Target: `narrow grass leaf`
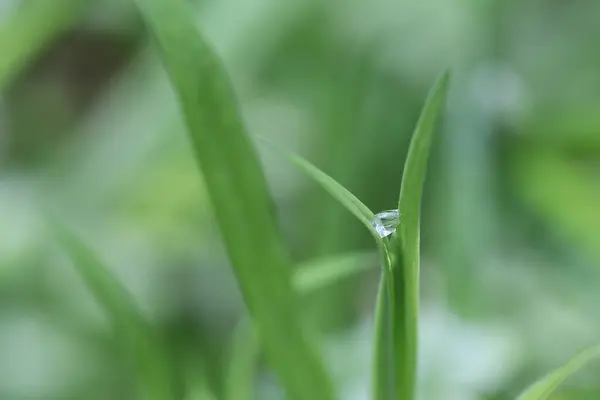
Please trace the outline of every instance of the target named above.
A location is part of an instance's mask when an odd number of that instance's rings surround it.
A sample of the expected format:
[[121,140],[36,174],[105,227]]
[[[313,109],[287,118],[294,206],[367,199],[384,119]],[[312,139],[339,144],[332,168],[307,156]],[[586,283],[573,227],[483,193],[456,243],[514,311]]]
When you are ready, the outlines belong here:
[[52,227],[59,242],[71,259],[77,271],[96,300],[104,310],[112,324],[115,332],[135,367],[139,380],[139,389],[142,398],[152,400],[178,400],[183,398],[180,382],[181,377],[173,364],[162,342],[152,327],[143,317],[138,307],[127,291],[105,266],[92,250],[64,227],[54,221]]
[[439,115],[445,104],[450,75],[446,72],[438,80],[430,91],[412,137],[404,169],[398,208],[402,215],[394,237],[395,242],[396,262],[393,268],[395,294],[394,305],[395,313],[393,319],[395,366],[395,379],[397,390],[396,399],[414,400],[417,375],[417,347],[419,296],[419,259],[420,217],[421,201],[431,144]]
[[340,256],[332,256],[306,262],[299,265],[293,277],[293,284],[297,291],[302,294],[308,294],[317,290],[325,288],[335,283],[369,269],[373,264],[375,254],[367,252],[345,254]]
[[256,377],[258,361],[261,351],[261,344],[253,326],[251,321],[247,318],[242,318],[235,327],[229,344],[224,382],[224,400],[253,400],[256,396],[255,381]]
[[[375,218],[375,214],[353,194],[334,179],[312,164],[303,158],[297,155],[282,149],[266,139],[259,136],[262,141],[269,145],[280,153],[293,165],[317,183],[336,200],[358,219],[369,231],[374,238],[379,248],[385,251],[386,255],[388,249],[387,242],[380,237],[372,222]],[[386,256],[385,262],[389,261],[389,257]]]
[[[252,327],[251,321],[243,317],[234,330],[229,351],[228,363],[225,374],[225,400],[250,400],[254,398],[255,390],[254,386],[257,362],[260,354],[260,342]],[[299,264],[293,277],[294,288],[302,295],[307,295],[317,290],[323,289],[336,282],[348,278],[366,270],[373,266],[375,254],[368,252],[352,253],[313,260]]]
[[394,313],[395,284],[392,272],[393,255],[390,250],[388,240],[381,237],[371,222],[376,218],[373,212],[349,191],[332,178],[310,163],[297,155],[289,153],[280,149],[263,139],[284,154],[290,162],[319,184],[335,199],[358,219],[371,233],[377,244],[383,265],[380,284],[376,301],[375,318],[375,335],[372,390],[375,400],[384,399],[393,399],[395,395],[394,354],[394,334],[392,330],[392,317]]
[[298,155],[278,149],[292,164],[316,182],[335,199],[357,218],[371,233],[379,243],[380,238],[372,224],[375,214],[363,203],[344,187],[328,175],[312,164]]
[[560,385],[568,378],[574,374],[593,359],[600,356],[600,346],[595,346],[595,347],[584,350],[573,358],[563,366],[550,373],[543,378],[532,385],[523,392],[518,398],[518,400],[547,400]]
[[225,244],[234,268],[246,304],[266,351],[268,360],[280,379],[289,397],[295,399],[331,400],[335,398],[333,386],[320,358],[299,321],[298,300],[291,283],[291,262],[280,235],[264,175],[253,147],[242,122],[228,76],[211,47],[204,41],[191,19],[191,11],[182,0],[136,0],[142,16],[149,27],[160,50],[162,60],[178,97],[193,146]]

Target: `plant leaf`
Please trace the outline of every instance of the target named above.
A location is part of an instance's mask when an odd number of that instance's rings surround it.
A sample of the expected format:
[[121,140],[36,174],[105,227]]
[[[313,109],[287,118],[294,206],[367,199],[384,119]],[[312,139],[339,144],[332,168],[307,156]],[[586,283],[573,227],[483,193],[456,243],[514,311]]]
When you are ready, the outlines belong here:
[[[340,203],[358,219],[371,233],[375,238],[378,243],[382,241],[372,224],[372,222],[375,217],[374,213],[355,196],[331,177],[309,162],[298,155],[278,149],[291,163],[320,185],[335,199]],[[272,147],[277,147],[265,139],[261,138],[265,142],[269,143]]]
[[547,400],[558,387],[569,377],[575,373],[591,360],[600,356],[600,346],[595,346],[595,347],[587,349],[583,351],[574,357],[563,366],[550,373],[526,389],[518,398],[518,400]]
[[378,398],[410,400],[414,398],[417,375],[417,348],[419,297],[419,263],[420,212],[422,195],[430,149],[439,113],[445,104],[449,81],[449,75],[446,71],[436,82],[429,94],[412,137],[404,169],[398,207],[401,214],[400,222],[394,235],[396,261],[393,268],[395,294],[393,319],[395,366],[395,380],[398,393]]
[[318,355],[299,321],[299,305],[291,284],[291,262],[282,240],[272,208],[272,202],[260,164],[241,120],[229,79],[218,58],[196,29],[190,16],[191,12],[182,0],[135,0],[159,47],[162,60],[178,97],[193,146],[225,244],[246,304],[265,347],[268,359],[290,397],[296,399],[328,400],[335,398],[331,381]]
[[52,225],[56,237],[71,259],[77,271],[96,300],[104,310],[111,322],[130,359],[135,366],[139,381],[139,390],[142,394],[141,398],[156,400],[178,400],[183,398],[179,371],[176,370],[163,344],[159,339],[157,334],[148,322],[143,317],[138,307],[127,291],[105,266],[99,258],[81,241],[64,227],[54,221]]
[[335,199],[356,217],[370,231],[376,242],[380,253],[383,267],[379,289],[376,302],[375,319],[375,337],[373,371],[373,387],[374,399],[379,399],[383,396],[389,396],[395,392],[394,373],[392,317],[394,313],[394,294],[395,290],[392,272],[392,253],[390,252],[388,240],[380,237],[372,223],[375,216],[373,212],[349,191],[332,178],[303,158],[280,149],[265,139],[261,138],[282,153],[295,166],[318,183]]
[[358,252],[322,258],[303,263],[299,265],[293,277],[294,288],[303,295],[307,294],[326,287],[336,282],[364,271],[371,266],[374,254],[369,252]]

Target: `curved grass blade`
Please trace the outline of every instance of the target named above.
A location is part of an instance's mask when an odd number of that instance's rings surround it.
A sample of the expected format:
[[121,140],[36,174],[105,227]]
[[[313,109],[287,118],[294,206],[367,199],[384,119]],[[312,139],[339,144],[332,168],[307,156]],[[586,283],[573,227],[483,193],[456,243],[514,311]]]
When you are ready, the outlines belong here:
[[317,183],[361,222],[366,227],[376,240],[378,246],[387,248],[387,244],[378,234],[372,223],[376,215],[370,209],[348,190],[324,172],[300,156],[284,150],[263,137],[257,136],[261,140],[285,156],[288,161]]
[[110,272],[96,255],[81,241],[64,227],[53,221],[52,226],[56,237],[64,250],[68,253],[77,271],[96,300],[105,311],[111,322],[138,375],[141,398],[152,400],[179,400],[184,398],[181,387],[181,377],[172,362],[166,349],[151,326],[143,317],[134,301],[126,290]]
[[[251,321],[245,318],[239,322],[234,331],[229,352],[227,370],[225,376],[225,400],[249,400],[253,398],[256,367],[258,358],[260,354],[260,342],[252,327]],[[364,271],[371,267],[373,259],[373,253],[361,252],[335,256],[308,262],[299,265],[293,277],[293,286],[300,294],[305,295],[328,286],[333,283]]]
[[555,370],[529,387],[519,396],[517,400],[545,400],[549,399],[553,392],[568,378],[582,368],[582,367],[593,359],[600,356],[600,346],[595,346],[595,347],[582,351],[563,366]]
[[268,360],[280,379],[289,397],[296,399],[329,400],[335,398],[331,381],[318,355],[299,321],[298,301],[291,284],[291,262],[278,229],[263,171],[241,120],[229,79],[218,58],[196,29],[190,16],[191,12],[182,0],[135,0],[159,47],[162,60],[179,100],[194,149],[225,244],[234,268],[245,301],[265,348]]
[[[380,251],[383,268],[376,301],[375,318],[375,337],[373,369],[373,387],[374,399],[393,399],[395,395],[394,336],[392,321],[395,307],[394,301],[395,285],[392,269],[392,256],[388,240],[380,237],[372,223],[375,216],[373,212],[349,191],[332,178],[316,167],[297,155],[278,149],[283,154],[287,157],[290,162],[318,183],[335,199],[356,217],[371,233],[375,240]],[[263,139],[266,142],[277,148],[269,142]]]
[[414,400],[417,375],[417,347],[419,300],[419,250],[421,201],[430,149],[439,114],[445,104],[450,74],[446,72],[435,83],[428,96],[411,140],[403,174],[398,208],[402,215],[394,236],[396,260],[393,270],[395,292],[393,321],[395,365],[395,380],[398,393],[390,396],[379,396],[374,399],[388,399],[395,398],[405,400]]

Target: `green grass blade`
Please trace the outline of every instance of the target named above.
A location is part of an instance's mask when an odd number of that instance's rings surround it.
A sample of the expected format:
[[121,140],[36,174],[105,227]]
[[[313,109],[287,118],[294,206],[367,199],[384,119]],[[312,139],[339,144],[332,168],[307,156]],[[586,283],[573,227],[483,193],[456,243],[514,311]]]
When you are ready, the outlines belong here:
[[[260,342],[252,328],[251,321],[244,318],[236,327],[234,331],[228,357],[229,361],[225,375],[225,400],[253,400],[255,375],[258,358],[260,354]],[[365,271],[373,265],[374,253],[361,252],[328,257],[303,263],[299,265],[293,277],[294,288],[302,295],[307,295],[317,290],[325,288],[334,283]]]
[[70,26],[82,12],[87,4],[86,0],[56,0],[52,1],[42,0],[31,0],[22,3],[14,14],[10,16],[6,24],[0,24],[0,46],[2,57],[0,57],[0,90],[5,89],[19,71],[27,64],[28,60],[42,50],[45,45]]
[[304,295],[329,286],[339,281],[355,275],[371,267],[375,254],[368,252],[359,252],[357,253],[349,253],[344,255],[327,257],[303,263],[299,265],[293,277],[293,282],[294,286],[298,292]]
[[225,372],[224,393],[224,400],[251,400],[255,398],[255,383],[258,360],[261,350],[261,343],[253,328],[251,320],[244,318],[235,326],[228,350],[227,363]]
[[392,318],[395,308],[394,301],[395,285],[392,272],[392,255],[389,248],[389,241],[380,237],[371,222],[375,216],[373,212],[349,191],[332,178],[304,159],[296,155],[278,149],[293,164],[323,187],[328,193],[349,211],[370,231],[376,242],[380,252],[383,265],[381,280],[376,302],[375,319],[375,337],[373,369],[373,389],[374,399],[392,399],[395,393],[394,372],[394,334],[392,330]]
[[379,243],[381,239],[372,225],[372,221],[375,216],[373,212],[349,191],[328,175],[304,159],[294,154],[287,153],[287,158],[299,169],[318,183],[334,198],[356,217],[368,229]]
[[446,72],[438,80],[429,94],[412,137],[405,165],[399,199],[401,218],[394,237],[398,254],[397,261],[393,268],[395,293],[395,313],[393,323],[396,378],[395,380],[398,391],[396,399],[409,400],[414,399],[417,370],[417,347],[419,296],[419,251],[421,199],[431,144],[438,117],[445,104],[450,75]]
[[374,238],[379,247],[387,249],[387,243],[381,238],[372,224],[375,215],[370,209],[348,190],[324,172],[300,156],[284,150],[275,145],[271,142],[264,138],[258,137],[264,142],[269,145],[280,153],[293,165],[317,183],[361,222],[367,228]]
[[584,350],[573,358],[563,366],[555,370],[526,389],[518,398],[518,400],[545,400],[549,399],[553,392],[568,378],[582,368],[582,367],[593,359],[600,356],[600,345],[592,348]]
[[183,399],[180,377],[173,364],[163,344],[152,327],[143,317],[134,301],[126,290],[110,272],[92,250],[66,229],[55,222],[53,226],[56,237],[71,259],[77,271],[96,300],[104,310],[112,324],[116,333],[136,370],[138,376],[141,398],[152,400],[176,400]]
[[182,0],[135,0],[160,49],[162,60],[177,94],[216,217],[245,301],[265,348],[268,359],[281,381],[290,398],[324,400],[335,398],[331,381],[319,357],[299,321],[298,301],[291,284],[291,263],[278,229],[264,175],[250,140],[242,123],[229,79],[218,58],[200,35],[190,16],[191,12]]

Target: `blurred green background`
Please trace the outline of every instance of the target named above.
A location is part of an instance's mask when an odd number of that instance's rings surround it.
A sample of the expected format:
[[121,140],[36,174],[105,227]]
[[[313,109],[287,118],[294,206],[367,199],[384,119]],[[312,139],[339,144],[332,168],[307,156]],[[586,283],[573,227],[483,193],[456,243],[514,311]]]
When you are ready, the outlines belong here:
[[[395,0],[205,0],[192,2],[197,21],[229,69],[250,130],[306,157],[357,195],[375,212],[395,207],[408,141],[426,94],[436,75],[449,66],[454,72],[447,113],[437,137],[426,184],[421,243],[423,253],[419,391],[421,400],[513,400],[524,387],[586,346],[600,342],[600,51],[599,1]],[[181,120],[175,97],[137,13],[129,2],[118,0],[0,0],[0,387],[0,399],[134,399],[133,376],[96,303],[45,230],[43,215],[49,209],[78,229],[116,273],[166,338],[195,386],[189,399],[204,399],[206,388],[220,398],[232,331],[244,310]],[[322,334],[324,352],[345,400],[366,400],[369,390],[372,313],[378,276],[373,240],[353,217],[270,149],[257,143],[289,249],[297,263],[365,251],[372,269],[304,298],[306,313]],[[554,399],[600,399],[599,362],[566,382]],[[272,375],[264,364],[257,373],[256,399],[282,398]]]

